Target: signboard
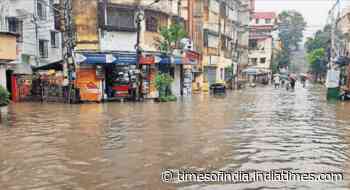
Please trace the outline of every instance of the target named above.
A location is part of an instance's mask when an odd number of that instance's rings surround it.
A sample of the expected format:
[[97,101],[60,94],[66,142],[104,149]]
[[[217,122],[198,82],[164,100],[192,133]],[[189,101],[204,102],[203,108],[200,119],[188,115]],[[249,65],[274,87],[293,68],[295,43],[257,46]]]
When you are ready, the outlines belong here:
[[155,64],[155,56],[151,55],[142,55],[140,58],[140,64],[147,65]]
[[199,53],[192,51],[187,51],[186,54],[185,60],[185,64],[189,64],[194,65],[198,64],[200,57]]
[[96,53],[77,53],[75,56],[75,61],[78,63],[95,64],[108,64],[127,65],[136,65],[137,60],[136,58],[136,54],[108,54],[100,53],[102,54]]

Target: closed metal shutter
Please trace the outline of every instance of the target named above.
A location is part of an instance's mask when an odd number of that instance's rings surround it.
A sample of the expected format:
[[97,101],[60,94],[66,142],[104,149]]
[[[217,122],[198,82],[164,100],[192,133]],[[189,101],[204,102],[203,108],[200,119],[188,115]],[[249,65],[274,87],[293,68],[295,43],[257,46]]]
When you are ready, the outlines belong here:
[[208,67],[208,81],[209,85],[211,85],[215,83],[216,83],[216,69],[217,68],[213,67],[214,68]]

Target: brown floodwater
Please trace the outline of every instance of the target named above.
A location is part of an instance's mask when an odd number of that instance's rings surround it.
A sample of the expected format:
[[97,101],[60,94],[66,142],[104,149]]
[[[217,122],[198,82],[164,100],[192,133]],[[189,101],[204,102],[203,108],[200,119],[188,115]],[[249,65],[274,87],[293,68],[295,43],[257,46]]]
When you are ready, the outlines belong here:
[[[0,126],[0,190],[157,190],[178,189],[182,190],[203,189],[225,189],[350,189],[350,103],[333,103],[325,101],[325,89],[312,85],[307,89],[299,88],[294,92],[288,92],[282,89],[274,89],[270,87],[250,89],[237,92],[231,92],[225,97],[211,97],[207,95],[195,95],[191,98],[185,98],[175,103],[114,103],[73,105],[57,104],[23,103],[13,104],[6,108],[2,108],[2,122]],[[160,175],[161,171],[168,168],[184,168],[218,170],[258,170],[287,169],[295,171],[316,172],[326,172],[333,171],[344,172],[345,181],[331,182],[270,182],[227,184],[166,184],[161,182]]]

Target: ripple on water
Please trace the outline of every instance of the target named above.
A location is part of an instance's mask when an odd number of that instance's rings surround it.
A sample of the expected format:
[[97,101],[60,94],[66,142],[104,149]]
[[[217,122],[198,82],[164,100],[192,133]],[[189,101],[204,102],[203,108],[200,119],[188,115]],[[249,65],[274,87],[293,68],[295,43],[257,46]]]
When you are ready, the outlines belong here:
[[[230,189],[349,189],[347,177],[344,182],[334,183],[293,182],[281,183],[213,184],[186,184],[169,186],[161,183],[159,179],[160,171],[166,168],[183,168],[253,170],[266,171],[273,169],[283,169],[297,171],[322,172],[327,171],[348,171],[349,166],[350,124],[350,104],[328,104],[324,98],[324,89],[314,87],[288,92],[283,89],[274,89],[267,87],[229,93],[225,98],[214,98],[207,95],[196,95],[182,102],[165,104],[149,103],[136,104],[125,103],[73,105],[22,103],[9,106],[4,124],[0,124],[0,183],[4,189],[53,190],[72,189],[77,190],[162,189]],[[350,172],[346,172],[345,177],[350,176]]]

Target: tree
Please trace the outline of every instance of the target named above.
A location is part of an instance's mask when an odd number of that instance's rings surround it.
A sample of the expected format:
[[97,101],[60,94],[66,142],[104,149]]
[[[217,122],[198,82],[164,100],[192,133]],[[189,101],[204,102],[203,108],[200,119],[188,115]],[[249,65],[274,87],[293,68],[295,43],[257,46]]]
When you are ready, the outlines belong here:
[[320,75],[325,74],[327,70],[326,66],[326,62],[325,58],[326,54],[324,49],[323,48],[319,48],[312,51],[307,55],[307,59],[310,64],[310,67],[315,76],[315,81],[317,81]]
[[319,30],[315,33],[314,37],[311,37],[307,38],[307,40],[305,44],[305,47],[308,53],[311,52],[316,49],[323,48],[324,50],[328,50],[331,46],[331,27],[330,25],[326,25],[323,30]]
[[0,107],[3,106],[5,106],[9,104],[10,102],[10,95],[7,90],[0,85]]
[[293,10],[287,10],[289,11],[284,11],[280,13],[278,17],[280,22],[279,27],[280,33],[279,31],[279,36],[282,41],[283,47],[284,48],[289,50],[293,50],[293,46],[297,51],[299,48],[299,43],[302,42],[303,38],[303,31],[305,30],[306,24],[306,23],[301,13],[298,12]]
[[181,39],[185,38],[187,35],[187,34],[183,26],[179,24],[173,24],[169,27],[164,27],[160,29],[160,32],[161,38],[156,38],[156,44],[161,52],[165,53],[169,53],[169,54],[173,53],[173,50],[179,47],[178,46],[178,45]]
[[273,73],[277,73],[279,70],[279,68],[285,67],[289,66],[290,62],[291,62],[289,53],[290,52],[285,49],[280,49],[282,50],[277,51],[274,56],[273,59],[271,67],[271,69]]

